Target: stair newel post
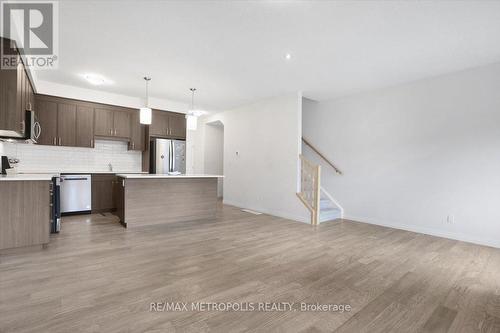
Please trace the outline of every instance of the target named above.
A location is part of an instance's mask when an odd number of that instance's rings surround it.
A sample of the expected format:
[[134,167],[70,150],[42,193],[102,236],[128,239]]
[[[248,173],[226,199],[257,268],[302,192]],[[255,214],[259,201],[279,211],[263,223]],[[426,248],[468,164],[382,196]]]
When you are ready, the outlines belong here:
[[320,184],[321,180],[321,166],[317,164],[315,172],[316,174],[314,185],[314,196],[313,194],[314,202],[314,225],[318,225],[320,220],[320,210],[321,188]]

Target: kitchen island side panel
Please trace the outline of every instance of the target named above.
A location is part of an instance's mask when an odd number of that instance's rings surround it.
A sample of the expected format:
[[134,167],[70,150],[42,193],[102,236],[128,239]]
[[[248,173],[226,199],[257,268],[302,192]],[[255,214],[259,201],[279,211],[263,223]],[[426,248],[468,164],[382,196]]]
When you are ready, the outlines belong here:
[[34,180],[16,181],[0,181],[0,250],[14,248],[31,246],[45,244],[49,243],[50,227],[50,181],[46,180]]
[[123,203],[123,220],[128,228],[140,226],[179,222],[204,219],[213,219],[216,217],[217,201],[217,178],[173,178],[171,179],[125,179],[125,187],[123,193],[124,202]]

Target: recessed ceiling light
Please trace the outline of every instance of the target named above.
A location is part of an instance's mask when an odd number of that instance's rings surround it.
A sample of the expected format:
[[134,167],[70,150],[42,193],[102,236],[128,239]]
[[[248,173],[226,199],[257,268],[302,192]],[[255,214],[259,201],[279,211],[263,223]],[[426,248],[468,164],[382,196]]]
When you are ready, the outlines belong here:
[[290,60],[292,56],[291,55],[290,53],[286,53],[285,55],[285,59],[288,60]]
[[110,81],[109,81],[102,76],[97,74],[84,74],[83,76],[87,81],[93,85],[102,85],[108,83],[110,83]]

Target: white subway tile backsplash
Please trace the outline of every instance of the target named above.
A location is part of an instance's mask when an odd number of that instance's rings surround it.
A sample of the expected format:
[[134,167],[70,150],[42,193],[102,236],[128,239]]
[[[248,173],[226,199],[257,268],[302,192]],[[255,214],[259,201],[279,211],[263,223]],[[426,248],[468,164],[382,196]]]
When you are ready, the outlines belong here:
[[19,172],[41,172],[45,171],[76,172],[88,172],[109,171],[108,163],[111,163],[114,171],[125,172],[141,172],[141,152],[132,151],[128,151],[127,142],[104,140],[95,140],[95,149],[86,148],[34,145],[19,143],[4,143],[3,148],[4,154],[11,158],[17,158],[21,161],[16,167]]

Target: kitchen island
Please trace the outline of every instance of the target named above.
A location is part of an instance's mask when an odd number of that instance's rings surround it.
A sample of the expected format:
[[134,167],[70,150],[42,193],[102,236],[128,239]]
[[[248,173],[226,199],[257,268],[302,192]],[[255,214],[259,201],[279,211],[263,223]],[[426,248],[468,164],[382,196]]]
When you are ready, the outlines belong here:
[[217,198],[217,180],[224,176],[199,174],[187,175],[145,174],[117,174],[120,185],[117,197],[117,214],[122,224],[127,228],[204,219],[212,219],[216,218]]
[[53,174],[26,174],[22,175],[14,174],[12,175],[0,175],[0,253],[14,248],[27,247],[39,248],[43,245],[49,243],[51,216],[51,185]]

